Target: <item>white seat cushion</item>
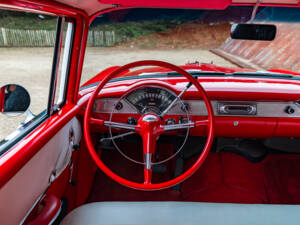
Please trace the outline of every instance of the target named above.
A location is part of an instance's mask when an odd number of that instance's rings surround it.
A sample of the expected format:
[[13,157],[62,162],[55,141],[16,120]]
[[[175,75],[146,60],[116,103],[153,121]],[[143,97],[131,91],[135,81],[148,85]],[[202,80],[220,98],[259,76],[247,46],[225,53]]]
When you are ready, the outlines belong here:
[[92,203],[84,205],[74,210],[65,217],[61,224],[64,225],[228,225],[300,225],[300,206],[294,205],[275,205],[253,204],[232,204],[210,203],[182,202],[100,202],[98,203]]

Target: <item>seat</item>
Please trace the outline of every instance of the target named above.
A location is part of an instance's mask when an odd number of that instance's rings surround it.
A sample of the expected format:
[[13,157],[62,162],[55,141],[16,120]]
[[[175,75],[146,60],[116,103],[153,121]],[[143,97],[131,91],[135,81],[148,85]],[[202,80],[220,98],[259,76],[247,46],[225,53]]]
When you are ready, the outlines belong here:
[[84,205],[74,210],[65,217],[61,224],[64,225],[228,225],[284,225],[298,225],[300,220],[300,206],[296,205],[275,205],[253,204],[236,204],[214,203],[179,202],[98,202]]

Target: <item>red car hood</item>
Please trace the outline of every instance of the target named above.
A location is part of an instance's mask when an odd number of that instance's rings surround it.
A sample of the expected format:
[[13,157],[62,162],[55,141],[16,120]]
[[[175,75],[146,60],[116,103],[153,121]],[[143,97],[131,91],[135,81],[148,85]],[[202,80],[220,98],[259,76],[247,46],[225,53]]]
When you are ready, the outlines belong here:
[[[254,70],[238,68],[232,68],[222,67],[212,64],[186,64],[188,65],[180,66],[180,67],[186,70],[199,70],[204,71],[219,72],[226,73],[230,74],[236,72],[257,72]],[[137,70],[131,71],[126,71],[118,76],[119,77],[138,76],[136,75],[145,74],[164,73],[171,72],[171,70],[165,68],[157,67],[152,67],[150,68],[145,68]],[[110,67],[104,70],[88,81],[83,85],[81,86],[86,86],[101,81],[105,76],[120,67],[118,66],[113,66],[115,67]],[[282,73],[287,74],[296,75],[300,76],[300,73],[295,73],[295,72],[277,69],[267,70],[270,72]]]
[[[271,75],[269,79],[267,76],[260,77],[234,76],[212,76],[208,75],[197,79],[199,80],[211,99],[234,100],[258,100],[267,101],[273,100],[292,101],[299,100],[300,92],[300,79],[277,78]],[[111,83],[108,84],[102,94],[105,96],[118,96],[127,90],[132,85],[139,83],[143,79],[124,79],[124,80]],[[238,68],[230,68],[220,67],[210,64],[205,64],[201,65],[186,65],[181,67],[187,70],[198,70],[227,73],[242,72],[256,72],[253,70],[249,70]],[[186,83],[186,79],[178,77],[156,77],[151,79],[151,81],[159,82],[162,81],[168,84],[175,92],[179,92]],[[93,84],[102,80],[106,75],[119,67],[112,67],[103,71],[82,86],[87,86],[81,90],[79,96],[81,97],[94,90],[95,86]],[[132,71],[126,71],[118,77],[126,77],[131,76],[135,77],[138,75],[143,74],[147,75],[156,73],[161,74],[165,72],[170,72],[170,70],[157,67]],[[187,97],[191,98],[198,98],[196,89],[195,91],[192,86],[186,94]],[[295,75],[300,75],[294,72],[279,70],[271,70],[274,72]]]

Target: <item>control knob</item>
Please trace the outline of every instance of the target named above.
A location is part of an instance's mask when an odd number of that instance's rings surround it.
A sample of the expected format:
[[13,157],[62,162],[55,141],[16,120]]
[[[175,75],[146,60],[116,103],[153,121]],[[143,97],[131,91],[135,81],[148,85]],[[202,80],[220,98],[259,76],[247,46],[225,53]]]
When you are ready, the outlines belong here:
[[172,125],[176,124],[176,123],[175,119],[171,118],[168,118],[166,121],[166,125]]
[[287,106],[284,111],[288,114],[292,114],[296,111],[295,110],[293,107],[289,106]]
[[127,121],[128,124],[132,125],[136,125],[137,124],[137,120],[133,117],[129,117]]

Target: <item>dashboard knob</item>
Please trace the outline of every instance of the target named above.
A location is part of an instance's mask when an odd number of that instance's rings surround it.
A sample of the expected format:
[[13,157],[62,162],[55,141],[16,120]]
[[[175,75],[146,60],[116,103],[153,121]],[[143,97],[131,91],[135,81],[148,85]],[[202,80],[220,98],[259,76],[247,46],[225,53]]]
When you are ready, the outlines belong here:
[[293,107],[289,106],[287,106],[284,111],[288,114],[293,114],[295,111]]
[[137,124],[137,120],[133,117],[129,117],[127,121],[128,124],[132,125],[136,125]]
[[166,120],[166,125],[171,125],[176,124],[176,123],[175,119],[171,118],[170,118]]
[[118,102],[115,106],[116,111],[117,110],[121,110],[123,108],[123,104],[120,102]]

